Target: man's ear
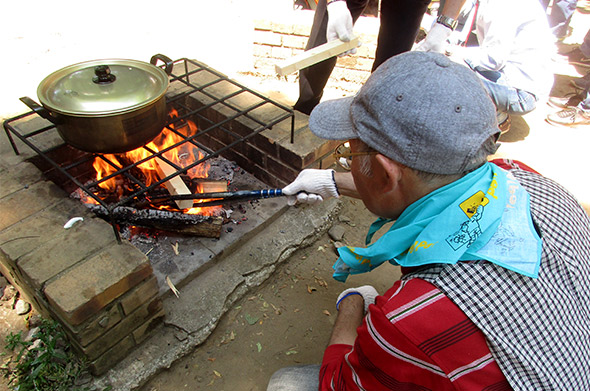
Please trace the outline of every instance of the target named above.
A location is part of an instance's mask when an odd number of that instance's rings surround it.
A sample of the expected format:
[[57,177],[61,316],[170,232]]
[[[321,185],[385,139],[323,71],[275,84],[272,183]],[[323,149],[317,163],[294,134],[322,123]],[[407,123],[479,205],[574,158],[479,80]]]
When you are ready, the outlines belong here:
[[380,191],[384,193],[396,190],[402,177],[402,167],[397,163],[381,154],[377,154],[375,157],[376,166],[374,172],[378,174],[378,184],[380,188]]

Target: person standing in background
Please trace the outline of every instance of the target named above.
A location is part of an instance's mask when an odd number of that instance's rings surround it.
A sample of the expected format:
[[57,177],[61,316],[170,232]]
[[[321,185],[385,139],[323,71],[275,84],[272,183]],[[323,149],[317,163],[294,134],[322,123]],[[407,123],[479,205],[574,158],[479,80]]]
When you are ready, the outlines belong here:
[[[380,27],[375,58],[372,69],[373,71],[382,63],[394,55],[411,50],[419,30],[422,19],[431,1],[427,0],[381,0],[380,13]],[[319,0],[317,6],[309,39],[305,51],[338,38],[344,41],[349,41],[352,36],[354,24],[363,12],[369,0]],[[293,108],[308,115],[321,99],[325,87],[338,59],[334,57],[299,71],[299,97]],[[442,52],[444,43],[456,26],[456,19],[466,0],[447,0],[444,8],[439,11],[439,16],[436,23],[421,46],[421,51],[435,51]]]

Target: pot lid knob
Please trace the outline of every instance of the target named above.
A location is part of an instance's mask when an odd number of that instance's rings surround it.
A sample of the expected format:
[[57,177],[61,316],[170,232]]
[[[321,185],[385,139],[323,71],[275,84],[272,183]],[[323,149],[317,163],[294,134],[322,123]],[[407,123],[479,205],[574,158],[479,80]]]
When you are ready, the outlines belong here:
[[111,71],[108,65],[100,65],[95,67],[94,71],[96,76],[94,77],[93,78],[93,82],[97,84],[108,84],[113,82],[116,80],[116,76],[113,74],[111,74]]

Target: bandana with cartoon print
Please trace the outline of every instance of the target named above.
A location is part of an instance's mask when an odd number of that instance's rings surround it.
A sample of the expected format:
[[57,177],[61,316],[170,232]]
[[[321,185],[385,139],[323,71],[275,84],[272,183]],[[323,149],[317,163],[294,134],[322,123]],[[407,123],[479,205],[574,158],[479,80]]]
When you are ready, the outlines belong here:
[[454,182],[436,190],[410,205],[378,240],[370,244],[375,232],[394,220],[379,218],[372,224],[366,238],[366,247],[341,247],[338,251],[340,256],[334,266],[334,279],[344,282],[349,274],[365,273],[387,261],[395,265],[410,267],[439,263],[453,264],[462,261],[485,260],[529,277],[537,278],[541,257],[542,243],[532,223],[529,195],[513,176],[490,162]]

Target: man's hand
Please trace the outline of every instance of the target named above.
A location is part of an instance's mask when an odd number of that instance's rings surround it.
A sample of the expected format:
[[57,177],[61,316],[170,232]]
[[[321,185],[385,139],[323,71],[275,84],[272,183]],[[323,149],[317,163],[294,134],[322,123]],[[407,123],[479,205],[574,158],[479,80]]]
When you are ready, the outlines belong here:
[[334,325],[329,343],[329,345],[336,344],[344,344],[353,345],[357,336],[356,330],[361,325],[369,305],[373,304],[378,293],[372,286],[367,285],[361,287],[348,289],[342,292],[337,301],[338,314]]
[[303,203],[314,204],[330,197],[340,197],[334,178],[334,170],[305,169],[298,174],[297,178],[293,182],[282,189],[283,194],[287,195],[287,201],[289,205],[294,205],[297,203]]
[[451,29],[439,23],[435,23],[428,33],[424,41],[415,49],[416,51],[433,52],[444,53],[447,46],[447,40],[452,33]]
[[364,302],[364,314],[368,313],[368,308],[370,304],[374,304],[375,300],[378,295],[378,293],[374,287],[369,285],[359,287],[355,288],[350,288],[343,291],[339,296],[337,300],[336,307],[338,311],[339,309],[340,303],[349,296],[354,295],[359,295],[363,298]]
[[[339,39],[345,42],[350,41],[353,35],[352,31],[353,29],[353,21],[352,16],[347,6],[346,1],[333,1],[327,5],[328,18],[328,22],[326,36],[328,42]],[[342,56],[356,53],[356,48],[348,51],[338,56]]]

